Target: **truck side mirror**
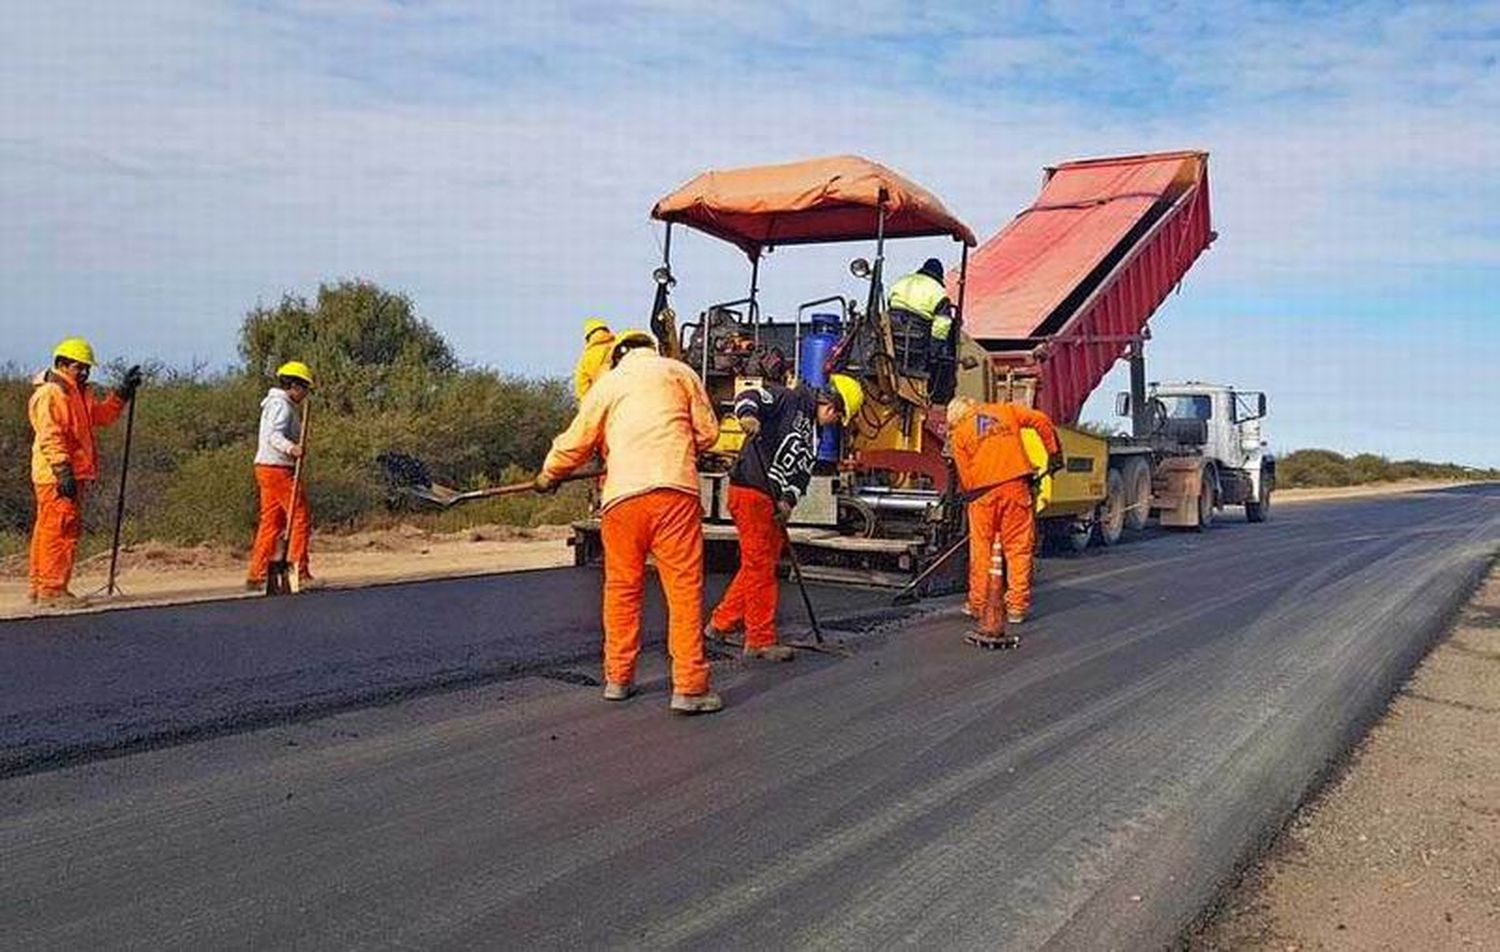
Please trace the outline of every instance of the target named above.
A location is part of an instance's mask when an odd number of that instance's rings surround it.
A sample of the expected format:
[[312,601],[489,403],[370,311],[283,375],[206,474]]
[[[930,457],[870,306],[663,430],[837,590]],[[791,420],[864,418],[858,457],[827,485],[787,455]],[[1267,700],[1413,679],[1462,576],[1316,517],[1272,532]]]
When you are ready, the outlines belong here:
[[1267,400],[1264,393],[1260,393],[1258,396],[1258,417],[1265,417],[1267,413]]
[[1129,393],[1121,392],[1116,395],[1115,408],[1116,415],[1122,417],[1127,417],[1131,416],[1131,397]]

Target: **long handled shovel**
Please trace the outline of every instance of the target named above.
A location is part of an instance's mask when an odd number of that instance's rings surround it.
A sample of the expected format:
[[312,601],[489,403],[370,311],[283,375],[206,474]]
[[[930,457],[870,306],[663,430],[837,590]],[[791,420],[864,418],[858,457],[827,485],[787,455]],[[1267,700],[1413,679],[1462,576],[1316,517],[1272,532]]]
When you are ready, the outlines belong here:
[[300,567],[291,564],[289,557],[290,536],[297,511],[302,475],[307,453],[307,438],[309,430],[310,407],[304,399],[298,442],[301,452],[295,461],[290,503],[287,508],[286,523],[278,543],[277,557],[268,565],[266,595],[297,594],[300,590]]
[[[920,586],[939,570],[950,558],[966,546],[970,535],[966,532],[915,578],[898,592],[893,599],[893,605],[900,606],[910,604],[922,597],[919,593]],[[959,493],[959,501],[966,505],[983,496],[1000,484],[989,484]]]
[[108,597],[118,594],[117,579],[118,557],[121,544],[122,528],[133,435],[133,426],[137,395],[132,396],[128,406],[121,473],[118,490],[114,521],[110,563],[104,595]]
[[[392,451],[380,454],[377,460],[384,468],[388,484],[392,490],[445,509],[466,501],[528,492],[534,490],[534,481],[528,481],[464,491],[434,482],[426,465],[421,460],[405,454]],[[598,478],[603,475],[603,470],[591,468],[573,473],[558,479],[557,483],[563,483]]]
[[921,598],[920,586],[931,577],[955,554],[969,543],[969,535],[965,533],[916,577],[894,596],[892,604],[897,607],[911,604]]

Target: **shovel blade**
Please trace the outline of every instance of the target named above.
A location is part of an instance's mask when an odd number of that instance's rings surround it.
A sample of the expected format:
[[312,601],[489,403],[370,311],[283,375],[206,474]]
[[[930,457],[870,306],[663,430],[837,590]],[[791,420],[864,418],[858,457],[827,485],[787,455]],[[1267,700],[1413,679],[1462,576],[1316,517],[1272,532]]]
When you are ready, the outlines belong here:
[[268,566],[265,594],[269,596],[291,594],[294,590],[291,586],[292,565],[285,561],[272,561]]
[[807,651],[845,658],[851,658],[855,655],[852,650],[840,641],[812,641],[804,639],[785,640],[783,643],[797,650]]

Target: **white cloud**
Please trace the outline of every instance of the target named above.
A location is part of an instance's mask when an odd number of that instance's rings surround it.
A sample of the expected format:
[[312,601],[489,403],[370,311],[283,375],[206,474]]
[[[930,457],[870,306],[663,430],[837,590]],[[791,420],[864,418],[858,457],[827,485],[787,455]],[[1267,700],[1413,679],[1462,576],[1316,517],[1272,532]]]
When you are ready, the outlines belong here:
[[[1033,197],[1041,165],[1081,155],[1201,146],[1211,150],[1219,243],[1190,279],[1189,291],[1205,300],[1263,292],[1287,301],[1344,288],[1351,297],[1409,294],[1417,307],[1452,268],[1500,265],[1500,210],[1496,11],[1485,5],[1378,9],[1364,5],[1311,15],[1260,4],[1221,5],[1209,19],[1195,6],[1063,4],[940,8],[891,0],[833,6],[784,3],[358,3],[339,0],[247,6],[179,1],[121,6],[75,3],[30,7],[0,37],[0,318],[7,330],[0,358],[26,361],[63,325],[91,330],[109,352],[147,348],[179,361],[195,355],[227,360],[238,317],[256,298],[309,289],[321,278],[359,274],[406,288],[467,357],[516,369],[558,372],[571,360],[579,318],[598,311],[628,323],[644,314],[657,247],[644,217],[654,199],[701,169],[852,150],[894,165],[932,187],[981,234],[992,233]],[[682,241],[683,309],[741,291],[741,260],[702,241]],[[780,309],[841,283],[838,254],[780,255],[766,266],[769,294]]]

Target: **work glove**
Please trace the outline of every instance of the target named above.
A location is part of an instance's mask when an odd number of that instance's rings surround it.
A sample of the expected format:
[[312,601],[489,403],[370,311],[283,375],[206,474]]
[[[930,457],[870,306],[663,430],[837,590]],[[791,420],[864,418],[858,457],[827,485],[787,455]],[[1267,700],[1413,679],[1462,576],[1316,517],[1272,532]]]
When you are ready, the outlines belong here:
[[57,480],[58,494],[63,498],[76,501],[78,494],[78,486],[72,466],[68,462],[52,467]]
[[756,416],[746,415],[738,418],[740,427],[747,437],[754,437],[760,432],[761,426],[761,422]]
[[123,401],[128,402],[132,401],[143,380],[143,374],[140,365],[133,365],[125,373],[116,393]]
[[1046,473],[1050,475],[1066,468],[1066,456],[1060,451],[1049,454]]
[[550,477],[544,473],[540,473],[535,477],[533,485],[536,492],[544,494],[550,494],[556,492],[558,485],[558,481]]
[[790,521],[795,505],[794,501],[787,497],[783,497],[777,501],[774,518],[778,525],[785,527]]

